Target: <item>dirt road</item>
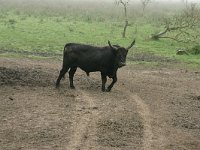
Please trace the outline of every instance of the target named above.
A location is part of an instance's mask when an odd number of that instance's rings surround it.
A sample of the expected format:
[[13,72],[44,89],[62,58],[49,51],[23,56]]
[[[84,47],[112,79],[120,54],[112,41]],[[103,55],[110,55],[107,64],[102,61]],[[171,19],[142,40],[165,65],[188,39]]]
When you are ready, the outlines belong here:
[[0,149],[5,150],[25,150],[29,149],[34,150],[38,149],[59,150],[164,150],[200,150],[200,71],[192,71],[177,69],[162,68],[152,69],[136,65],[129,65],[119,70],[118,75],[118,81],[111,93],[101,92],[101,83],[99,73],[91,73],[89,78],[80,69],[76,72],[74,81],[76,89],[72,91],[69,87],[68,78],[61,81],[61,85],[59,89],[55,89],[54,85],[61,65],[61,61],[51,60],[36,60],[26,59],[0,58]]

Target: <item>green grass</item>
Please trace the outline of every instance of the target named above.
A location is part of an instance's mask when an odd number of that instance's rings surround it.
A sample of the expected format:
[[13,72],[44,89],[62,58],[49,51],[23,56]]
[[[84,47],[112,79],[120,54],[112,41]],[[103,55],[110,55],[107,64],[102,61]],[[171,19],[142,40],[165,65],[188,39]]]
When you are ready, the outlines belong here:
[[[61,52],[65,43],[69,42],[73,42],[86,43],[100,46],[107,45],[107,40],[111,40],[112,43],[120,43],[125,46],[130,43],[133,38],[130,34],[127,35],[128,39],[122,39],[121,36],[122,27],[118,27],[122,25],[121,23],[103,22],[92,22],[72,20],[70,18],[56,17],[40,17],[42,16],[37,17],[31,16],[29,17],[19,16],[13,13],[11,13],[1,20],[0,28],[1,32],[0,41],[1,41],[0,48],[3,49],[28,50],[32,51],[53,52]],[[10,22],[13,20],[14,24]]]
[[56,57],[47,57],[39,56],[29,55],[25,55],[17,53],[2,53],[4,54],[0,54],[0,59],[1,57],[3,58],[7,57],[5,58],[14,58],[19,59],[26,58],[34,60],[42,60],[40,59],[44,60],[44,59],[48,60],[53,58],[55,60],[62,60],[60,58]]
[[179,48],[189,46],[184,44],[169,40],[165,40],[153,41],[146,39],[149,35],[157,31],[162,30],[162,28],[152,24],[138,21],[135,24],[133,19],[129,21],[133,23],[127,30],[127,34],[125,39],[121,37],[121,31],[122,33],[124,23],[120,20],[115,22],[108,19],[102,20],[98,18],[94,20],[86,17],[62,15],[58,16],[45,15],[34,15],[23,13],[17,13],[14,11],[4,11],[0,16],[0,50],[23,50],[35,52],[62,53],[64,45],[69,42],[72,42],[90,44],[99,46],[103,46],[107,45],[107,41],[110,40],[112,44],[118,44],[125,47],[130,44],[134,37],[136,40],[136,48],[130,50],[129,55],[132,56],[136,53],[152,53],[156,55],[160,55],[165,57],[169,57],[190,65],[194,64],[194,66],[200,65],[200,55],[178,56],[175,54],[178,47]]

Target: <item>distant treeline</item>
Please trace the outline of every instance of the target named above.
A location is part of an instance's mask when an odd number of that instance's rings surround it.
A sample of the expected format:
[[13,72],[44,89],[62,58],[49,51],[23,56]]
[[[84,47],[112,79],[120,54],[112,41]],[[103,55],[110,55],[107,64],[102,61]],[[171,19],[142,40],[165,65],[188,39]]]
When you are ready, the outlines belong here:
[[[90,17],[87,19],[92,19],[95,17],[102,18],[102,20],[107,19],[116,20],[123,19],[123,9],[122,7],[115,4],[115,0],[105,1],[83,0],[28,0],[0,0],[0,11],[5,11],[9,9],[10,12],[11,8],[13,11],[17,11],[17,13],[23,13],[23,12],[35,15],[41,15],[58,16],[62,15],[63,16],[68,15],[66,16],[73,15],[73,16]],[[182,8],[183,4],[179,2],[175,2],[169,3],[164,2],[152,1],[152,3],[148,6],[146,14],[148,16],[158,16],[170,14],[171,12],[176,11]],[[130,19],[134,19],[141,16],[141,6],[142,8],[140,1],[136,2],[137,1],[131,0],[129,5],[128,8],[128,16]]]

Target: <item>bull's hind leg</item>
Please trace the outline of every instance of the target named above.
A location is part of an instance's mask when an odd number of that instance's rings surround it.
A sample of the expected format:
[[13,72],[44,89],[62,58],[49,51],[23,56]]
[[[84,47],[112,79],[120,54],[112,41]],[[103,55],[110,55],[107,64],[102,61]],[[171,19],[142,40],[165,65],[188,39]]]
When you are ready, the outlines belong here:
[[70,68],[69,74],[70,84],[70,88],[75,89],[75,87],[73,83],[73,78],[75,73],[77,69],[77,67],[72,67],[74,68]]
[[59,87],[60,82],[61,78],[63,78],[65,74],[68,70],[70,68],[67,67],[65,67],[61,69],[60,72],[60,73],[56,82],[56,87]]
[[101,72],[102,86],[102,90],[104,93],[105,89],[105,85],[107,81],[107,78],[105,74]]

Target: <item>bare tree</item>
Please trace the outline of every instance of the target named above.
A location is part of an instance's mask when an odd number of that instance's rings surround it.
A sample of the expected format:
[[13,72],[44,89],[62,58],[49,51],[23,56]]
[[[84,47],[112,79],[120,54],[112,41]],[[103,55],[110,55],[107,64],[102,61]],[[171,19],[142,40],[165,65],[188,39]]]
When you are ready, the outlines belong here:
[[188,5],[188,0],[180,0],[185,4],[186,8]]
[[152,0],[140,0],[142,4],[142,15],[144,15],[145,10],[148,5]]
[[164,19],[163,24],[164,22],[164,31],[154,34],[151,35],[151,39],[157,40],[161,38],[166,38],[174,40],[180,42],[186,42],[184,43],[193,42],[197,42],[200,36],[197,32],[199,31],[200,19],[200,10],[195,4],[191,4],[193,5],[189,6],[183,10],[181,14],[176,15],[171,18]]
[[122,33],[122,37],[125,38],[126,32],[126,30],[129,24],[128,21],[127,12],[127,8],[130,0],[116,0],[116,4],[118,5],[121,4],[123,6],[124,10],[124,17],[125,23],[124,28]]

